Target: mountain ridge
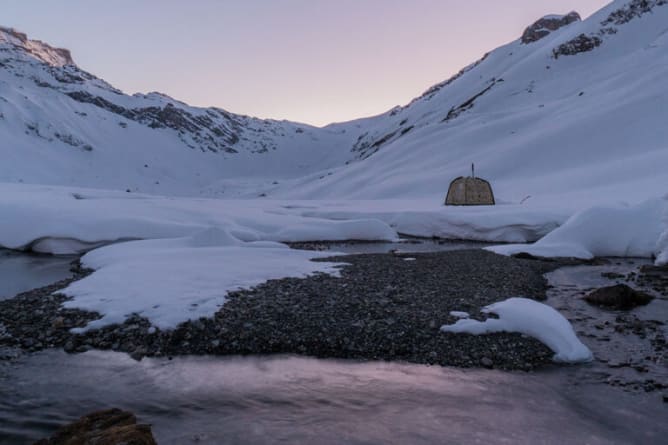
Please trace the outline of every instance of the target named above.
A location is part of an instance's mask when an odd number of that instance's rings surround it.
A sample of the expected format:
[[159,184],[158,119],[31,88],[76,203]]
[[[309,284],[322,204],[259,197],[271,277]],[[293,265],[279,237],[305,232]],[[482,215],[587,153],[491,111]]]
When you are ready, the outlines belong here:
[[[525,42],[521,37],[490,52],[444,82],[437,83],[407,104],[378,115],[318,128],[286,121],[264,120],[231,113],[221,109],[192,107],[161,93],[126,95],[93,75],[61,60],[52,65],[17,53],[15,46],[0,45],[0,114],[0,131],[8,142],[0,148],[7,159],[14,159],[14,168],[0,167],[0,180],[105,187],[163,194],[194,194],[229,197],[313,197],[328,196],[373,197],[442,193],[448,177],[464,174],[472,161],[480,165],[491,179],[500,181],[512,201],[522,192],[507,185],[509,165],[523,178],[544,171],[538,161],[554,157],[549,151],[530,150],[529,143],[556,148],[545,137],[557,130],[554,118],[587,110],[591,128],[620,133],[599,120],[606,112],[617,119],[617,109],[626,102],[611,89],[600,89],[606,82],[618,89],[633,83],[631,96],[646,96],[636,79],[649,79],[653,73],[636,72],[617,63],[618,58],[653,64],[646,50],[654,45],[661,61],[665,54],[660,28],[668,0],[616,0],[584,21],[568,19],[558,26],[545,25],[545,20],[563,20],[564,16],[545,16],[533,25],[541,37]],[[580,123],[571,120],[559,129],[571,145],[560,149],[573,157],[568,169],[579,169],[586,134]],[[629,136],[606,139],[597,133],[600,144],[592,152],[603,153],[605,144],[615,147]],[[501,156],[521,151],[526,162],[508,164]],[[635,123],[631,131],[643,137],[649,126]],[[104,172],[110,165],[119,170],[132,170],[130,175]],[[656,149],[660,137],[643,144],[646,150]],[[667,92],[660,83],[654,93],[662,98]],[[616,85],[606,69],[618,72]],[[618,155],[629,156],[628,149],[617,148]],[[660,117],[666,114],[646,99]],[[529,139],[517,140],[520,133]]]

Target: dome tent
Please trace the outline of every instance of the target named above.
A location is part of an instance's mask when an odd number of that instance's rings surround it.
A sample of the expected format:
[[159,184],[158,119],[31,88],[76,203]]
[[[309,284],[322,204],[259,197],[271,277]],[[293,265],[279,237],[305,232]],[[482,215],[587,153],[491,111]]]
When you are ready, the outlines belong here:
[[475,177],[474,165],[472,163],[471,170],[472,175],[468,177],[459,177],[453,180],[450,184],[444,205],[458,205],[462,206],[471,205],[495,205],[494,195],[490,183],[483,179]]

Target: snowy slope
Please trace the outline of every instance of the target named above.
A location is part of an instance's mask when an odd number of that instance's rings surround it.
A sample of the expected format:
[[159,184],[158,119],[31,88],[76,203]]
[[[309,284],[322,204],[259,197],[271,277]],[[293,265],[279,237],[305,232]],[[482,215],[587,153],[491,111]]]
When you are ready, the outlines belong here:
[[[617,0],[591,17],[553,30],[538,23],[534,28],[542,38],[525,44],[522,38],[494,50],[447,81],[432,87],[405,107],[397,107],[380,116],[332,125],[321,129],[294,123],[255,119],[214,108],[195,108],[158,93],[129,96],[75,66],[70,54],[6,29],[0,30],[0,151],[4,161],[0,166],[0,181],[83,186],[172,195],[201,195],[226,198],[253,197],[316,199],[442,198],[451,179],[469,172],[473,161],[482,176],[492,181],[498,203],[518,202],[531,195],[530,201],[565,204],[573,211],[604,201],[639,201],[662,194],[668,179],[664,166],[668,164],[668,2],[664,0]],[[549,15],[545,19],[559,22],[561,16]]]
[[233,178],[243,178],[253,189],[255,182],[271,182],[308,173],[313,170],[342,164],[351,156],[344,151],[330,150],[334,146],[346,146],[351,136],[338,132],[285,121],[262,120],[233,114],[217,108],[195,108],[158,93],[127,95],[76,66],[67,50],[54,48],[43,42],[31,40],[17,31],[0,27],[0,155],[4,161],[0,165],[0,181],[84,186],[169,194],[225,194],[225,183],[217,183],[215,190],[209,187],[213,182]]
[[[612,200],[638,201],[665,193],[668,182],[668,11],[668,1],[616,1],[585,21],[572,23],[533,43],[511,42],[495,50],[448,82],[435,86],[408,105],[364,122],[362,137],[355,144],[356,153],[363,160],[338,169],[328,176],[306,179],[277,187],[275,194],[282,197],[316,198],[329,197],[366,198],[426,197],[442,199],[451,179],[469,173],[472,161],[481,177],[491,180],[500,202],[518,202],[530,195],[529,201],[561,203],[577,208]],[[598,46],[572,55],[566,53],[586,48],[589,41],[598,42]]]

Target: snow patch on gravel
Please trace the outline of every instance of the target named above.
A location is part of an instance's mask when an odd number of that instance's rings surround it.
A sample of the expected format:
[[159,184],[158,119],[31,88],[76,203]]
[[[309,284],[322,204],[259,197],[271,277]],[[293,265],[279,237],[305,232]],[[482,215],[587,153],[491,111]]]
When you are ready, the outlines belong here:
[[466,319],[470,317],[470,315],[468,312],[460,311],[451,311],[449,314],[454,317],[461,319]]
[[516,297],[489,305],[482,309],[483,313],[494,314],[498,315],[498,319],[490,318],[483,322],[467,318],[458,320],[455,324],[442,326],[440,331],[455,333],[466,333],[477,335],[499,332],[518,332],[536,338],[555,352],[554,361],[571,363],[592,361],[593,356],[591,352],[577,337],[570,322],[557,311],[549,306],[530,299]]
[[330,257],[337,254],[288,249],[284,244],[269,241],[242,242],[221,228],[210,228],[186,238],[134,241],[104,247],[88,253],[82,259],[83,266],[95,269],[94,273],[79,281],[73,283],[61,292],[73,298],[64,303],[65,307],[94,311],[102,314],[102,318],[92,322],[78,332],[99,328],[114,323],[122,323],[130,314],[138,314],[149,319],[152,324],[162,329],[170,329],[187,320],[212,316],[225,302],[228,291],[251,288],[268,280],[289,277],[304,277],[318,272],[338,275],[337,264],[329,262],[312,262],[313,258]]

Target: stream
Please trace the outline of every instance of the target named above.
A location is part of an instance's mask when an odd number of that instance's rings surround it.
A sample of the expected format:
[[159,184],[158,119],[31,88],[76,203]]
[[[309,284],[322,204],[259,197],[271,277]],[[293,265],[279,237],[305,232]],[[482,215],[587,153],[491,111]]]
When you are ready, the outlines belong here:
[[[572,443],[605,444],[663,444],[668,433],[668,404],[662,400],[667,390],[647,390],[648,381],[668,383],[665,357],[652,357],[648,339],[614,330],[614,322],[619,313],[592,308],[579,298],[588,289],[616,282],[601,275],[607,271],[625,275],[647,261],[623,259],[601,266],[579,266],[560,268],[547,276],[551,286],[547,302],[570,319],[583,342],[593,351],[597,359],[588,365],[554,366],[532,373],[450,368],[399,363],[326,360],[292,356],[146,358],[138,363],[122,353],[95,351],[71,355],[56,349],[26,355],[17,351],[0,351],[0,400],[0,444],[24,444],[47,436],[59,426],[95,409],[119,407],[136,413],[140,422],[150,423],[159,444],[267,444],[271,443],[368,444],[457,444],[465,443],[552,444]],[[0,252],[0,297],[68,277],[70,259]],[[668,320],[668,301],[659,297],[647,306],[631,312],[641,320]],[[421,241],[418,250],[430,250]],[[411,244],[400,248],[409,252]]]
[[57,256],[21,253],[0,249],[0,299],[10,298],[21,292],[47,285],[72,276],[70,269],[70,263],[77,257],[67,256]]

